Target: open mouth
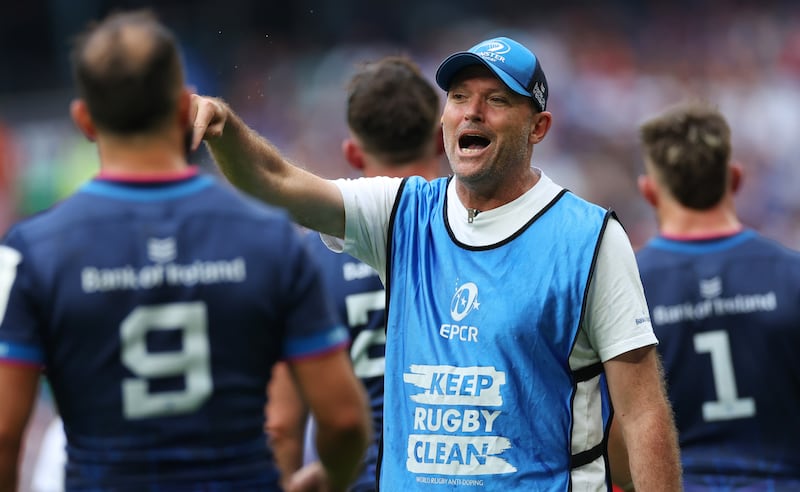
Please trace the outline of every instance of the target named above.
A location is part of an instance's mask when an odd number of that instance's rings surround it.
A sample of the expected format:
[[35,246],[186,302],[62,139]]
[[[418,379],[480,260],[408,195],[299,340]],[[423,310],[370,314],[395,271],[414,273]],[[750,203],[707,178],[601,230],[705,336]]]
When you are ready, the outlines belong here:
[[468,152],[477,152],[484,149],[491,143],[489,139],[485,137],[478,135],[471,134],[469,135],[463,135],[459,138],[458,142],[460,150]]

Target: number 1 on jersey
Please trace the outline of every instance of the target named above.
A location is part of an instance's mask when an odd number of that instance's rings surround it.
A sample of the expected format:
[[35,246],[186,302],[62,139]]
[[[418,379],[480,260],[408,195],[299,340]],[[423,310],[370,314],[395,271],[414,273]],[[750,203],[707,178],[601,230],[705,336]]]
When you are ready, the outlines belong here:
[[696,334],[694,338],[694,346],[697,353],[710,353],[712,372],[717,400],[704,402],[702,408],[704,421],[714,421],[753,417],[756,413],[755,401],[751,398],[739,398],[734,370],[728,333],[720,330]]

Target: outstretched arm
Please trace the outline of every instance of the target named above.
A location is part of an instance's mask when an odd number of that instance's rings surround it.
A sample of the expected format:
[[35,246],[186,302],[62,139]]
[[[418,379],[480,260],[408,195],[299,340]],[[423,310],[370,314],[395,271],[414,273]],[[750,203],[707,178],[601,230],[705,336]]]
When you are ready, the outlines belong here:
[[343,199],[337,186],[332,182],[294,165],[284,158],[277,148],[246,125],[222,99],[192,95],[190,119],[193,123],[192,148],[196,149],[204,139],[221,171],[231,183],[248,194],[268,203],[287,209],[295,221],[302,225],[329,235],[343,238],[345,224]]
[[609,390],[614,407],[614,420],[622,434],[627,451],[633,485],[636,490],[673,492],[682,490],[682,476],[676,432],[671,407],[666,396],[662,372],[655,346],[648,346],[624,353],[606,362],[605,367]]

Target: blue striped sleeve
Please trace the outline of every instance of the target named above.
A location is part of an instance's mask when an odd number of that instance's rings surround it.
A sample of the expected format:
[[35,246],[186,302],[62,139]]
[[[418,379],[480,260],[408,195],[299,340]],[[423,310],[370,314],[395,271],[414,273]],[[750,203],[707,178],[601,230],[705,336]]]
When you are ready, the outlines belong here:
[[44,360],[43,352],[39,347],[14,343],[4,342],[0,341],[0,360],[11,362],[15,362],[36,365],[44,365]]
[[347,329],[342,325],[334,325],[329,329],[310,337],[294,338],[288,339],[285,346],[285,359],[295,359],[316,356],[340,347],[349,343],[349,335]]

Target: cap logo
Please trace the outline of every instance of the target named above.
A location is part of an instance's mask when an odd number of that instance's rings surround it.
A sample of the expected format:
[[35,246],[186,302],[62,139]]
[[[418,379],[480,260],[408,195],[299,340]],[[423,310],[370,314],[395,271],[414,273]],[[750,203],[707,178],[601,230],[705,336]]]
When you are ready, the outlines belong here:
[[546,101],[545,86],[540,82],[536,82],[533,87],[531,93],[538,103],[541,108],[545,108]]
[[512,48],[504,42],[495,40],[483,44],[475,48],[473,52],[477,55],[487,60],[487,61],[504,63],[506,60],[503,54],[508,53]]
[[493,73],[507,88],[516,93],[529,98],[538,111],[545,111],[549,91],[547,80],[535,54],[515,40],[503,36],[482,41],[474,45],[466,51],[460,51],[452,54],[441,63],[436,73],[436,83],[443,89],[448,92],[452,82],[458,72],[466,67],[482,64],[490,69]]
[[510,46],[500,41],[491,41],[479,47],[476,51],[483,50],[497,54],[504,54],[510,51]]

